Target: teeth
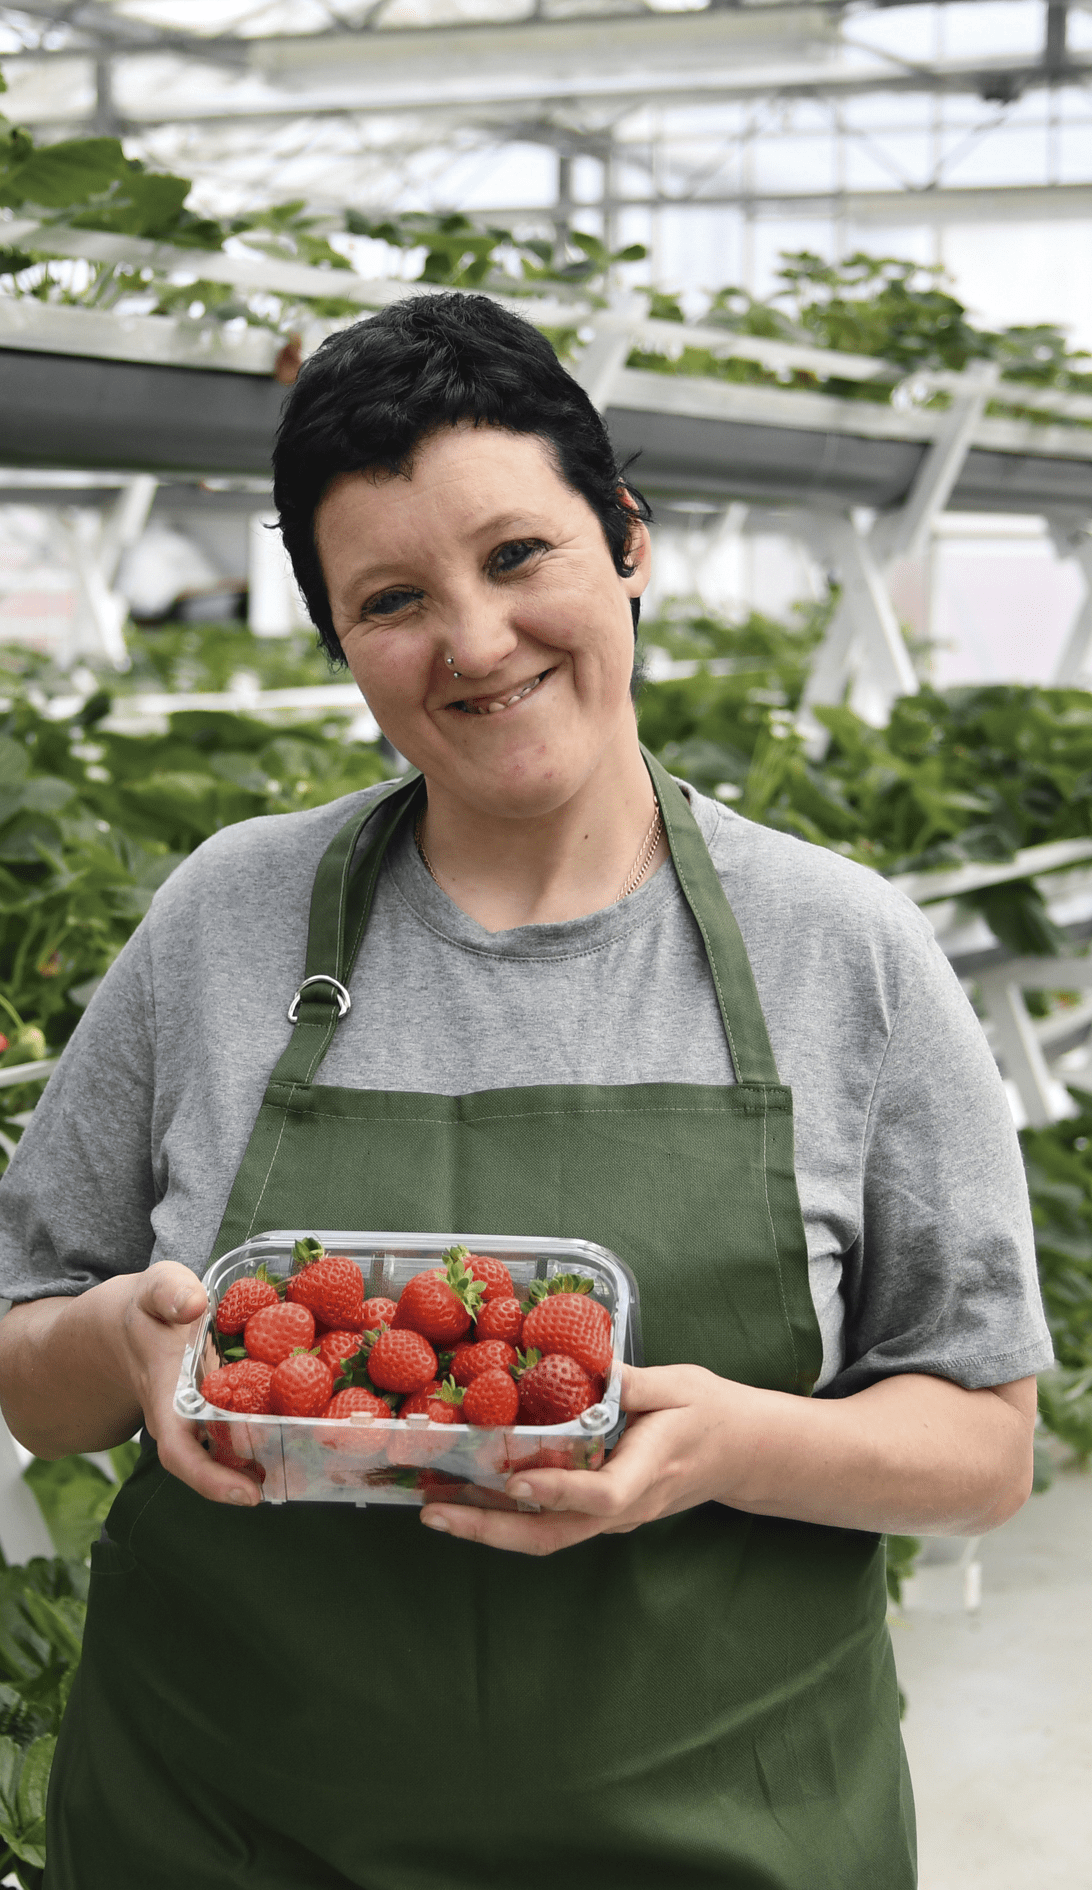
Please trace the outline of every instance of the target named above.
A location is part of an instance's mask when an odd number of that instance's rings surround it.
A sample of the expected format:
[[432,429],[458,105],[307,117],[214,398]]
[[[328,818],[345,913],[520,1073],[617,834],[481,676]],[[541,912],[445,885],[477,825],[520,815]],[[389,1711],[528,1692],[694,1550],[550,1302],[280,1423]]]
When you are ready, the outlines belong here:
[[536,689],[543,678],[539,675],[519,691],[504,699],[497,699],[480,706],[463,705],[465,712],[484,715],[499,713],[525,698]]

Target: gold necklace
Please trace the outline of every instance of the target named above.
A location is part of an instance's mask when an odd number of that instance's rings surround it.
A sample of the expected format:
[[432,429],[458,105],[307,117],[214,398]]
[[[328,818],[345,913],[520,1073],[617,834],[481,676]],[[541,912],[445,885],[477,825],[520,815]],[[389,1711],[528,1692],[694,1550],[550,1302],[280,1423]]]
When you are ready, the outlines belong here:
[[[652,822],[642,842],[635,861],[613,903],[619,903],[637,888],[646,875],[657,850],[663,829],[661,809],[657,804]],[[422,831],[425,812],[423,808],[416,818],[414,830],[414,840],[423,863],[436,884],[441,885],[424,845]]]

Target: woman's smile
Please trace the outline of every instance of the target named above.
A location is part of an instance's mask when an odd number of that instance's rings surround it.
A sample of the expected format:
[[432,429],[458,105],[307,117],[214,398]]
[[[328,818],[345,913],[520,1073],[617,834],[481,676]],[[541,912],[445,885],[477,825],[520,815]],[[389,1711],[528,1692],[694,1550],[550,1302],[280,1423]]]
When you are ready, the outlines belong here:
[[492,715],[508,711],[529,698],[552,672],[552,668],[547,668],[524,683],[489,695],[468,696],[445,706],[459,713],[474,715]]

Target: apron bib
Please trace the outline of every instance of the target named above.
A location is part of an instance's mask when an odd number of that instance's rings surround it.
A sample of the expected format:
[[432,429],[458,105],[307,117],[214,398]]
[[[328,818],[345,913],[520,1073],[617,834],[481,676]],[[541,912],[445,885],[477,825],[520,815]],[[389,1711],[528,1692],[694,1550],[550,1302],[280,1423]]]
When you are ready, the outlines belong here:
[[[538,1560],[433,1535],[410,1509],[297,1504],[242,1511],[208,1503],[164,1472],[150,1448],[114,1503],[94,1564],[83,1658],[58,1745],[49,1801],[47,1890],[238,1890],[786,1890],[913,1890],[913,1817],[886,1614],[883,1540],[874,1535],[748,1515],[714,1504]],[[678,877],[705,942],[738,1083],[525,1087],[453,1097],[334,1088],[313,1081],[339,1020],[332,985],[304,990],[294,1034],[271,1079],[212,1254],[286,1225],[581,1237],[614,1250],[637,1275],[647,1363],[691,1362],[749,1384],[808,1395],[822,1363],[793,1167],[791,1095],[779,1082],[743,941],[683,793],[647,755]],[[305,975],[349,982],[387,844],[425,792],[420,777],[398,783],[337,835],[316,874]],[[356,845],[366,821],[372,842],[355,872]]]

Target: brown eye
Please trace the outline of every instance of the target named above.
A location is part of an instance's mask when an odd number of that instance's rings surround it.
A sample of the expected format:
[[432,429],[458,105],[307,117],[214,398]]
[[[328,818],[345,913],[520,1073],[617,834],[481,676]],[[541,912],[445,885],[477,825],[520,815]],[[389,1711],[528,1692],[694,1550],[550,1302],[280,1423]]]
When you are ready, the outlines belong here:
[[489,562],[491,572],[495,575],[505,575],[525,564],[538,553],[546,548],[541,541],[527,540],[505,542],[494,552]]
[[392,589],[372,598],[362,608],[360,617],[393,615],[421,597],[422,592],[408,589],[396,590]]

